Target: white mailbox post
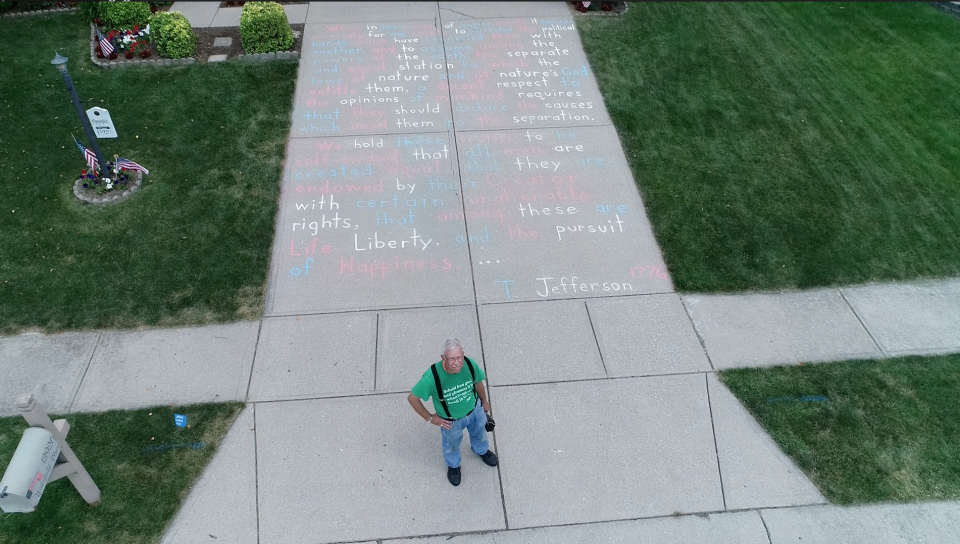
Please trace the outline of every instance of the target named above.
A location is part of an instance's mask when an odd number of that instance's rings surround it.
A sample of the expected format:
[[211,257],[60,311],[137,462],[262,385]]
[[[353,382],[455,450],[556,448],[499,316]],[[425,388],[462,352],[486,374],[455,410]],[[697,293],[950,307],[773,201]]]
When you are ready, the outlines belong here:
[[99,505],[101,498],[101,492],[65,440],[69,430],[69,424],[64,418],[52,422],[31,394],[18,398],[17,407],[30,427],[25,432],[17,449],[0,482],[0,508],[5,512],[31,512],[35,510],[47,484],[66,476],[89,505]]

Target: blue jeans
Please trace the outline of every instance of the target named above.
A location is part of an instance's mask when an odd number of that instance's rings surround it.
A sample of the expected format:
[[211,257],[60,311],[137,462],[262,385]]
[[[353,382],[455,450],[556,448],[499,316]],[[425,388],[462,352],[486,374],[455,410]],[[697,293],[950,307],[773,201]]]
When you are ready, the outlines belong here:
[[485,431],[486,415],[478,399],[475,409],[468,416],[452,422],[452,427],[448,430],[441,427],[442,449],[445,462],[449,467],[458,468],[461,463],[460,447],[462,442],[464,428],[469,434],[472,451],[478,455],[483,455],[489,450],[489,442]]

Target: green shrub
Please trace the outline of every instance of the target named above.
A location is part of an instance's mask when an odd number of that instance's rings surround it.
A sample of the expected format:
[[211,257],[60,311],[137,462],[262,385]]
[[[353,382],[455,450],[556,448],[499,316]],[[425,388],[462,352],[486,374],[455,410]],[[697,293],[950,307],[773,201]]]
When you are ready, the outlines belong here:
[[12,10],[15,5],[15,2],[11,1],[0,1],[0,13],[4,13],[8,11]]
[[241,44],[246,54],[285,51],[291,47],[294,41],[293,34],[282,6],[274,2],[247,2],[243,7],[240,24]]
[[79,2],[76,6],[83,19],[89,22],[92,22],[97,19],[100,19],[102,15],[104,5],[108,4],[108,2],[103,2],[96,1],[92,2]]
[[149,4],[145,2],[129,1],[120,1],[118,2],[102,2],[99,9],[100,13],[100,18],[105,27],[119,29],[131,29],[136,25],[146,25],[151,15]]
[[150,18],[151,30],[151,39],[156,45],[160,55],[170,58],[183,58],[192,56],[196,49],[197,39],[188,20],[181,12],[173,11],[158,12]]

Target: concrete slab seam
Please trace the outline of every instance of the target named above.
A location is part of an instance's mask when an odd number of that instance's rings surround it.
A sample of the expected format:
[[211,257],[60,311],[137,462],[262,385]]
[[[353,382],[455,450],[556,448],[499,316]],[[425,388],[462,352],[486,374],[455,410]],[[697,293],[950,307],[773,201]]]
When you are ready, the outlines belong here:
[[772,544],[772,538],[770,530],[763,515],[762,510],[757,510],[757,514],[758,514],[762,523],[768,539],[768,543]]
[[686,305],[683,297],[678,295],[685,312],[693,327],[708,362],[713,370],[717,370],[713,363],[708,350],[706,347],[703,335],[697,326],[696,322],[693,318],[688,307]]
[[589,306],[586,300],[584,300],[584,306],[587,313],[588,321],[591,327],[591,331],[594,337],[595,341],[604,371],[606,378],[609,378],[609,372],[606,366],[603,354],[603,350],[601,348],[599,338],[596,332],[596,329],[592,321],[592,317],[590,313]]
[[448,8],[439,8],[438,6],[438,12],[442,19],[442,12],[445,10],[462,16],[471,19],[476,19],[476,17],[471,16],[461,12]]
[[[505,494],[503,484],[502,468],[499,462],[497,466],[498,482],[500,490],[501,500],[501,504],[503,512],[504,524],[506,531],[510,529],[509,521],[505,501]],[[494,449],[499,452],[500,451],[497,445],[497,436],[494,428],[494,432],[491,432]],[[488,395],[490,395],[490,388],[488,388]]]
[[[515,529],[486,529],[470,531],[443,533],[434,533],[415,536],[402,536],[377,540],[376,542],[387,543],[393,541],[428,540],[434,538],[444,537],[448,540],[463,536],[472,536],[495,535],[506,533],[531,532],[544,529],[579,527],[594,525],[606,525],[616,523],[659,520],[674,520],[684,518],[688,518],[748,512],[755,512],[759,515],[763,512],[756,508],[745,508],[747,509],[718,510],[668,514],[627,518],[619,518],[582,522],[533,525]],[[767,510],[778,510],[800,508],[806,508],[806,506],[772,507]],[[343,541],[335,544],[351,544],[355,542],[369,542],[365,541]],[[495,537],[494,542],[499,542]]]
[[263,319],[259,320],[258,329],[257,339],[254,347],[253,358],[251,362],[250,373],[248,377],[248,382],[244,398],[245,403],[249,398],[250,387],[252,382],[252,378],[254,374],[254,369],[256,362],[256,358],[259,346],[259,342],[261,333],[262,333]]
[[[466,203],[464,195],[462,164],[460,159],[456,124],[451,125],[453,154],[456,158],[457,176],[460,187],[461,211],[465,219],[467,216]],[[469,243],[470,237],[470,225],[464,218],[464,233],[468,242],[466,245],[467,255],[467,261],[470,266],[470,278],[475,305],[479,299],[477,291],[476,278],[476,274],[474,268],[474,261],[472,253],[472,244]],[[439,3],[438,6],[438,14],[435,18],[435,27],[437,28],[443,48],[444,59],[447,57],[447,52],[444,34],[442,30],[443,26],[442,18],[439,12]],[[447,90],[451,113],[451,118],[453,115],[452,109],[454,102],[451,86],[449,84]],[[450,64],[446,62],[445,70],[449,83],[450,69]],[[479,327],[479,312],[477,316]]]
[[706,373],[704,373],[704,381],[707,395],[708,409],[710,414],[711,428],[714,444],[717,463],[719,482],[720,480],[721,494],[723,501],[724,510],[727,511],[727,503],[725,493],[724,480],[722,472],[722,466],[720,457],[713,412],[712,407],[712,401],[710,391],[709,380]]
[[293,317],[330,316],[345,314],[365,314],[371,312],[411,310],[456,308],[467,306],[475,306],[477,301],[446,304],[436,304],[414,305],[396,306],[369,308],[345,310],[323,311],[293,312],[283,312],[263,316],[263,319],[269,319]]
[[[578,296],[570,296],[566,298],[552,300],[582,300],[586,301],[593,300],[614,300],[626,298],[674,294],[677,294],[673,291],[664,291],[662,292],[657,291],[652,292],[628,294],[589,296],[580,297]],[[505,300],[503,301],[490,301],[478,303],[487,306],[510,304],[514,304],[518,302],[549,302],[551,301],[536,300],[538,301],[529,300],[525,301]]]
[[259,482],[258,465],[259,461],[258,452],[257,429],[256,416],[257,403],[251,403],[252,414],[253,418],[254,446],[254,477],[255,491],[256,521],[257,543],[258,544],[260,543],[260,523],[259,500]]
[[103,336],[103,332],[99,330],[98,336],[93,349],[85,367],[83,373],[74,390],[72,391],[70,404],[68,405],[67,412],[72,413],[81,389],[82,389],[83,383],[98,349]]
[[838,288],[838,292],[843,300],[850,309],[875,345],[880,352],[885,357],[889,357],[890,355],[877,340],[864,321],[845,295],[842,288]]
[[492,387],[502,388],[556,384],[579,383],[607,381],[622,380],[630,380],[652,378],[704,375],[713,371],[695,371],[691,372],[682,372],[633,376],[617,376],[590,378],[581,378],[565,380],[560,380],[536,382],[511,383],[507,384],[500,384]]
[[373,389],[375,392],[377,387],[376,378],[377,380],[378,361],[379,351],[378,353],[379,343],[379,318],[380,312],[377,312],[376,316],[375,327],[375,336],[374,359],[373,382]]

